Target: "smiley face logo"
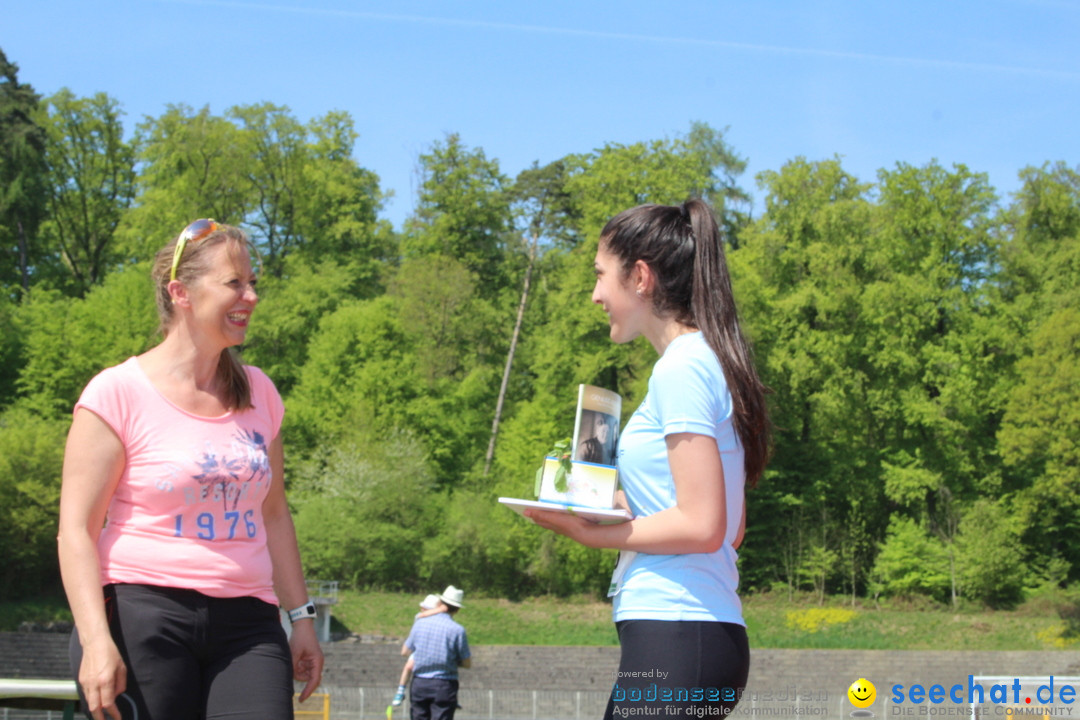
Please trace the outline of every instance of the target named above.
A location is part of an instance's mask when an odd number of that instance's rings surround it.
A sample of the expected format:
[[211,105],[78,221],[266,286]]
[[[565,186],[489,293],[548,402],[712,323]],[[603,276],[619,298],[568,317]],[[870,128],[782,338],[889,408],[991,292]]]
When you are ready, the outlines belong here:
[[859,708],[866,708],[873,704],[876,698],[876,688],[872,683],[864,678],[860,678],[852,683],[848,690],[848,697],[853,706]]

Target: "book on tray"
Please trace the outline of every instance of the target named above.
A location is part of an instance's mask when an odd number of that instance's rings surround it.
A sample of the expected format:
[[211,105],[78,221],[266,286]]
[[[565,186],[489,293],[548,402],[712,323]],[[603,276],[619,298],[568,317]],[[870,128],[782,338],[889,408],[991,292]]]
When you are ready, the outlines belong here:
[[616,465],[616,455],[622,399],[618,393],[595,386],[583,384],[579,386],[573,435],[568,448],[564,442],[555,446],[561,454],[545,456],[535,489],[537,500],[499,497],[499,502],[520,513],[529,507],[573,513],[600,522],[624,521],[632,517],[626,510],[614,508],[615,494],[618,488],[618,473]]

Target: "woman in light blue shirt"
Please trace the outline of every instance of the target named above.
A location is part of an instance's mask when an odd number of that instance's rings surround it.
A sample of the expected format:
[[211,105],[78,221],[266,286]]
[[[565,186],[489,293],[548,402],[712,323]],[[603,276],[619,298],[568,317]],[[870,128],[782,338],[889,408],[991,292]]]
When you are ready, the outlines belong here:
[[718,225],[709,205],[697,198],[678,206],[644,205],[619,213],[603,229],[594,265],[597,277],[592,299],[609,314],[611,340],[621,344],[645,335],[660,356],[651,375],[646,396],[619,437],[618,462],[622,503],[632,511],[635,519],[619,525],[599,525],[571,515],[530,510],[534,522],[591,547],[615,548],[622,551],[612,584],[614,615],[622,647],[619,671],[605,717],[647,712],[672,717],[699,716],[701,707],[724,714],[736,706],[749,670],[749,651],[739,598],[736,560],[745,525],[744,486],[753,486],[761,476],[769,456],[770,430],[763,386],[754,367],[751,350],[740,329]]

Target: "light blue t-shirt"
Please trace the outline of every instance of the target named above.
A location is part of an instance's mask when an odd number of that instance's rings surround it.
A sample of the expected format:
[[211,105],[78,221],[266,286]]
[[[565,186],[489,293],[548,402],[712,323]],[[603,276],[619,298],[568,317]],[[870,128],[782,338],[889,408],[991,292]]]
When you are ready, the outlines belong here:
[[693,433],[715,437],[721,458],[727,502],[727,531],[722,545],[716,552],[672,555],[637,553],[623,576],[621,588],[614,596],[614,621],[637,619],[729,622],[744,625],[738,594],[737,554],[732,545],[739,529],[744,499],[744,451],[732,424],[732,401],[721,366],[700,331],[679,336],[672,341],[654,367],[645,399],[626,424],[618,443],[618,465],[620,482],[634,516],[647,516],[676,505],[676,494],[668,459],[665,436],[678,433]]

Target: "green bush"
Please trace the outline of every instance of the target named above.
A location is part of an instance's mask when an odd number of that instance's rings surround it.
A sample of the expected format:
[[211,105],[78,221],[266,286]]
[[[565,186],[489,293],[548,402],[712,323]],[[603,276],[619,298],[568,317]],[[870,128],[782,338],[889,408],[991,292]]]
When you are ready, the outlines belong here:
[[529,540],[507,523],[515,519],[488,494],[459,492],[452,495],[443,492],[432,504],[432,508],[440,508],[432,534],[424,544],[422,575],[434,589],[440,589],[450,583],[473,592],[482,588],[485,594],[516,598],[530,591],[527,581],[523,583],[519,563]]
[[409,433],[395,430],[376,440],[323,446],[308,460],[300,462],[293,472],[290,495],[295,507],[295,522],[306,574],[310,578],[341,581],[346,587],[416,590],[423,585],[423,578],[417,576],[424,540],[430,533],[432,518],[428,511],[437,500],[431,491],[433,481],[422,443]]
[[958,567],[962,594],[968,598],[994,608],[1014,607],[1022,598],[1025,570],[1020,542],[1015,520],[1001,504],[980,499],[964,514],[956,542]]
[[891,596],[916,595],[926,595],[942,601],[949,596],[950,576],[948,550],[936,539],[931,537],[911,518],[894,516],[889,525],[885,541],[881,546],[871,574],[870,591],[875,597],[882,594]]
[[56,547],[59,501],[64,441],[69,421],[48,419],[23,408],[12,408],[0,416],[0,548],[4,549],[4,561],[0,565],[0,599],[17,599],[59,586],[59,571]]

